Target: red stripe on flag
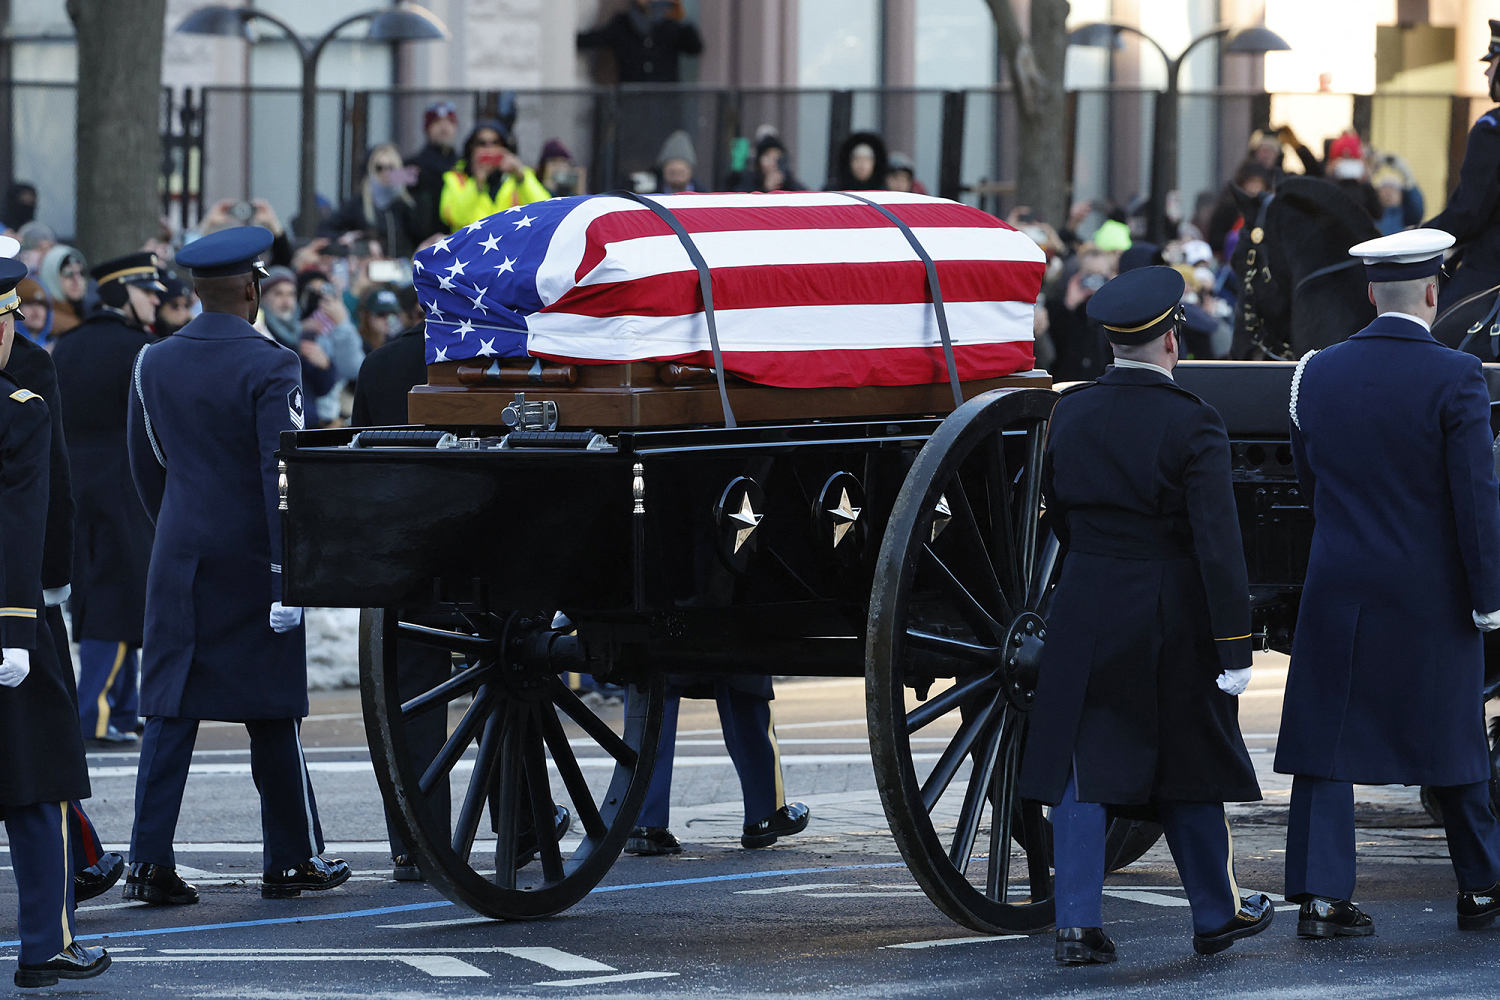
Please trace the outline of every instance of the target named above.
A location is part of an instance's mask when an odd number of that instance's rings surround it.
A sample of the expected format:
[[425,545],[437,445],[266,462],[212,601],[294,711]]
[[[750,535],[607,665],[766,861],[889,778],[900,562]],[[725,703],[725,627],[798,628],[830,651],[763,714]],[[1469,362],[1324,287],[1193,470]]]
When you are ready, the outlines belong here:
[[[804,206],[769,204],[765,207],[737,207],[673,208],[674,214],[689,234],[717,232],[894,228],[889,219],[872,207],[852,202],[848,205]],[[609,243],[653,236],[673,236],[673,230],[651,211],[622,209],[600,216],[589,224],[585,233],[586,249],[574,277],[580,281],[605,257]],[[1008,224],[976,208],[952,202],[927,202],[884,205],[910,227],[1014,229]]]
[[[765,265],[713,269],[712,284],[716,309],[918,303],[931,301],[926,282],[926,267],[919,261],[881,263]],[[625,281],[576,286],[540,312],[597,317],[629,315],[677,317],[702,310],[697,271],[681,271]],[[944,302],[1010,301],[1035,302],[1046,266],[1039,262],[985,261],[939,261],[935,263]]]
[[[737,376],[761,384],[791,388],[848,387],[883,385],[915,385],[947,382],[948,376],[943,349],[923,347],[858,350],[825,350],[801,352],[724,352],[725,368]],[[1034,368],[1033,344],[1029,341],[955,346],[954,354],[960,380],[967,381],[999,377]],[[634,359],[642,361],[673,361],[712,366],[711,352],[706,351],[674,356]],[[534,356],[558,362],[585,364],[615,363],[535,352]]]

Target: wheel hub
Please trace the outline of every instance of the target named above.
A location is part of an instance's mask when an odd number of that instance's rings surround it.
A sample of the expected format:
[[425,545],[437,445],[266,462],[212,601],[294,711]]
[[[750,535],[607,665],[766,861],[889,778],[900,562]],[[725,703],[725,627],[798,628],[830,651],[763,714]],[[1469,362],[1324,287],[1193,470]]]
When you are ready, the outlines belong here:
[[1033,612],[1023,612],[1011,622],[1006,634],[1003,670],[1007,695],[1017,707],[1028,709],[1033,699],[1039,672],[1040,659],[1046,636],[1046,621]]

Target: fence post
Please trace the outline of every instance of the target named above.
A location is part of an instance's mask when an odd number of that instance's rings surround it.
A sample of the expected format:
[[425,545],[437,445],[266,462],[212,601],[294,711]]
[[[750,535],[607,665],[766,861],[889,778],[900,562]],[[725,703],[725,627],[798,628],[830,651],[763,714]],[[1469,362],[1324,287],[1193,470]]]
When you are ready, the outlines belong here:
[[349,129],[351,158],[350,169],[347,175],[351,191],[358,190],[363,180],[363,170],[365,155],[369,147],[369,92],[365,90],[354,91],[349,118]]
[[596,89],[593,101],[591,120],[592,155],[589,170],[590,189],[595,192],[613,189],[618,186],[617,113],[617,87],[611,87],[604,89]]
[[176,158],[181,149],[174,127],[176,106],[175,93],[171,87],[163,87],[161,91],[160,125],[161,131],[160,192],[162,217],[170,217],[173,197],[173,183],[176,176]]
[[942,94],[942,109],[938,193],[940,197],[957,200],[961,195],[965,115],[967,94],[960,90],[949,90]]
[[834,182],[841,174],[844,166],[838,162],[839,148],[852,131],[852,114],[853,92],[849,90],[836,90],[831,92],[830,99],[828,138],[829,143],[827,158],[829,182]]
[[1355,133],[1361,137],[1362,142],[1368,142],[1371,135],[1371,129],[1373,117],[1373,96],[1368,94],[1356,94],[1352,96],[1351,125]]

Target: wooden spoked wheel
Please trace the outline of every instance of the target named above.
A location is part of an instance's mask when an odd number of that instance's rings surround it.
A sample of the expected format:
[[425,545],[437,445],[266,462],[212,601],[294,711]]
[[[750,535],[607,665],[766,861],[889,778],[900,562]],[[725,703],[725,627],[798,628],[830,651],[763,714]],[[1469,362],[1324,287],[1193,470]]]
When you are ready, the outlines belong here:
[[[1041,651],[1046,639],[1046,609],[1057,570],[1059,546],[1044,524],[1040,473],[1049,417],[1057,395],[1047,390],[995,390],[970,400],[945,420],[919,453],[894,503],[877,562],[869,609],[866,667],[868,718],[873,764],[890,828],[914,878],[938,907],[961,924],[990,933],[1033,932],[1053,924],[1050,825],[1043,805],[1020,799],[1016,789]],[[1116,866],[1137,858],[1160,834],[1149,825],[1115,822],[1109,830],[1108,858]]]
[[[544,654],[552,642],[566,638],[545,620],[452,607],[410,614],[391,609],[367,609],[362,615],[361,684],[365,721],[374,768],[389,815],[428,880],[452,900],[493,918],[539,918],[566,910],[596,886],[619,855],[644,799],[660,733],[664,685],[659,677],[631,687],[622,727],[608,723],[568,688]],[[569,809],[572,829],[560,835],[554,803]],[[450,727],[449,710],[462,713]],[[449,794],[457,812],[446,809]]]

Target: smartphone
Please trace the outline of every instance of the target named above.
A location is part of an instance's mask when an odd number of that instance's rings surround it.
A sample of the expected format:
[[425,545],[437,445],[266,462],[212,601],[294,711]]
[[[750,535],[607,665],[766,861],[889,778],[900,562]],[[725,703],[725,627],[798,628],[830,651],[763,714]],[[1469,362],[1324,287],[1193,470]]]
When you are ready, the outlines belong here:
[[244,201],[239,201],[231,208],[230,213],[232,216],[242,223],[248,223],[254,214],[254,207],[250,202]]
[[504,157],[503,151],[498,149],[483,149],[475,152],[475,160],[476,166],[480,166],[492,168],[499,167],[503,161]]
[[348,249],[348,256],[359,257],[366,257],[370,256],[371,248],[371,242],[367,239],[362,240],[356,240],[349,244]]
[[368,266],[368,276],[371,282],[403,286],[412,284],[412,264],[409,258],[388,258],[372,260]]

